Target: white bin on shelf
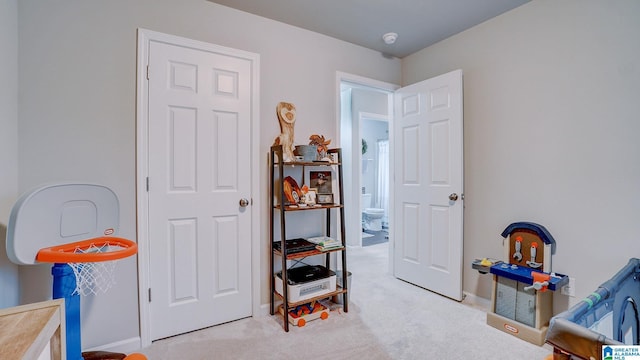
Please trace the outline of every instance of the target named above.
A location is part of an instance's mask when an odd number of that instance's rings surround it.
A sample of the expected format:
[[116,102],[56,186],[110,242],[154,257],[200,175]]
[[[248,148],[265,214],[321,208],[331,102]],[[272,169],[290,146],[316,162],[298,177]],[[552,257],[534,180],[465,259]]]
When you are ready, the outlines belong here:
[[[297,302],[302,301],[333,292],[336,290],[336,276],[334,272],[321,266],[305,266],[288,270],[288,302]],[[275,289],[279,294],[283,295],[283,283],[280,272],[275,275]]]
[[[352,290],[351,283],[352,274],[349,270],[347,273],[347,300],[350,301],[350,297],[349,294],[350,294]],[[336,273],[337,283],[341,288],[343,284],[343,272],[339,270]],[[334,297],[334,302],[338,304],[343,304],[343,296],[344,295],[340,294]]]

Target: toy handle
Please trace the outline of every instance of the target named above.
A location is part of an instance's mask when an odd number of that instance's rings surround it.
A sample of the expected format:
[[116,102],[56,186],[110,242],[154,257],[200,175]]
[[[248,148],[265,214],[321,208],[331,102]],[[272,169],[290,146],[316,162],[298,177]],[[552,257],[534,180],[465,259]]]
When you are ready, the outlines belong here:
[[545,282],[535,282],[530,286],[524,287],[524,290],[527,291],[534,289],[538,291],[548,286],[549,285],[548,281],[543,281]]
[[515,251],[513,255],[513,258],[517,260],[518,262],[522,260],[521,245],[522,241],[522,237],[520,236],[516,237],[516,238],[514,246],[515,246]]

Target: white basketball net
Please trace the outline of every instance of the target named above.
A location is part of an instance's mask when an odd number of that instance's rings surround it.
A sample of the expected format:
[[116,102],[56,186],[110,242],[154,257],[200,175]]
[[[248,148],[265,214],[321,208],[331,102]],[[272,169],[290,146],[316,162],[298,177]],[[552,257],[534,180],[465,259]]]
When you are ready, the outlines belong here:
[[[72,294],[79,294],[83,296],[92,295],[96,295],[99,293],[106,293],[115,283],[115,279],[114,272],[117,260],[110,261],[93,262],[79,263],[68,263],[75,275],[76,279],[76,288]],[[76,249],[75,253],[98,253],[109,252],[112,246],[104,245],[99,247],[92,244],[88,249]]]

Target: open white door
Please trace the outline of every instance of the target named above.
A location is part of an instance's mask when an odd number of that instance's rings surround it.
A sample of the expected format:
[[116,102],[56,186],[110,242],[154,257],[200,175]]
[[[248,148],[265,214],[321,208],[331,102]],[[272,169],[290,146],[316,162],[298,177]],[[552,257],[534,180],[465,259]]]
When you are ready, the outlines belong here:
[[462,300],[463,216],[463,127],[462,70],[452,72],[399,89],[395,95],[394,140],[394,216],[395,231],[394,272],[396,277],[458,301]]

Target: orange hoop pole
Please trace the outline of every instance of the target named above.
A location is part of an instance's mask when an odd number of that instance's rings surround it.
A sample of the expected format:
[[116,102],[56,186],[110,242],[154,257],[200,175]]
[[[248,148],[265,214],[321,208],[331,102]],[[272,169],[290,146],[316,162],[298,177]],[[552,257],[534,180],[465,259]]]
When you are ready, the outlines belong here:
[[[137,244],[130,240],[117,237],[98,237],[81,241],[54,246],[39,250],[36,256],[36,260],[41,262],[62,263],[77,263],[98,262],[116,260],[134,255],[137,251]],[[105,245],[122,247],[122,249],[113,251],[97,253],[76,253],[77,249],[85,250],[93,246],[100,247]]]

